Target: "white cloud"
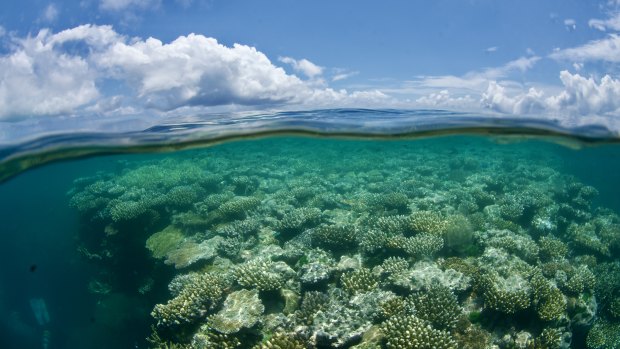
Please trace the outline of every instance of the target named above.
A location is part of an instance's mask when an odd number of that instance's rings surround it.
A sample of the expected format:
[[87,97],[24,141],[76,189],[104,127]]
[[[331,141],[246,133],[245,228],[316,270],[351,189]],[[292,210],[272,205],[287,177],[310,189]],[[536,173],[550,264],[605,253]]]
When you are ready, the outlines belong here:
[[351,71],[341,70],[337,70],[335,74],[335,75],[332,76],[331,81],[336,82],[334,81],[339,81],[347,79],[360,73],[357,71]]
[[[155,38],[142,39],[124,37],[108,26],[83,25],[53,34],[48,30],[43,30],[35,37],[14,40],[11,53],[0,55],[0,119],[15,119],[33,116],[86,113],[124,112],[146,110],[166,112],[191,108],[202,108],[226,105],[249,106],[253,108],[294,105],[312,107],[327,107],[386,104],[392,99],[378,90],[335,90],[327,87],[322,79],[316,77],[322,72],[322,68],[306,60],[294,61],[300,70],[314,79],[303,80],[272,63],[267,56],[252,47],[239,44],[228,47],[218,43],[216,39],[194,34],[179,37],[171,42],[165,43]],[[123,97],[107,95],[104,86],[110,83],[126,91]],[[71,42],[79,42],[85,45],[65,45]]]
[[620,62],[620,36],[616,34],[610,34],[607,38],[591,41],[584,45],[577,47],[558,50],[550,55],[551,58],[559,60],[567,60],[580,62],[587,61],[604,61],[617,63]]
[[55,4],[51,3],[44,10],[42,15],[42,19],[47,22],[53,22],[57,19],[59,15],[59,10],[58,8]]
[[488,53],[492,53],[497,51],[498,49],[498,47],[496,46],[491,46],[493,47],[489,47],[484,50]]
[[455,97],[447,90],[441,90],[441,91],[429,94],[430,95],[423,96],[415,100],[415,104],[416,104],[422,107],[435,107],[455,109],[467,109],[476,108],[478,104],[477,100],[468,95]]
[[545,98],[542,91],[532,88],[526,93],[509,95],[504,87],[495,82],[490,82],[487,91],[482,95],[481,103],[486,108],[505,113],[521,115],[526,114],[546,114],[565,117],[574,116],[620,116],[620,81],[607,75],[598,82],[592,78],[586,78],[578,74],[572,74],[567,71],[561,71],[560,76],[563,86],[563,91]]
[[4,37],[2,36],[6,35],[6,31],[4,27],[2,26],[0,26],[0,37]]
[[576,21],[573,19],[565,19],[564,22],[565,27],[570,31],[576,30]]
[[155,8],[159,6],[160,2],[159,0],[101,0],[99,6],[102,10],[113,11],[121,11],[125,10],[129,8],[144,9]]
[[16,48],[9,54],[0,56],[0,118],[10,118],[67,113],[72,113],[74,109],[92,102],[100,95],[95,85],[95,73],[86,60],[78,56],[65,55],[57,49],[54,42],[58,38],[46,30],[42,30],[36,37],[29,37],[15,41]]
[[598,19],[592,19],[588,21],[589,26],[596,29],[601,31],[605,31],[609,29],[616,31],[620,31],[620,13],[616,13],[609,18],[604,20]]
[[284,63],[292,66],[295,71],[300,72],[310,78],[314,78],[321,75],[323,72],[323,68],[313,63],[306,59],[297,60],[290,57],[279,57],[278,60]]

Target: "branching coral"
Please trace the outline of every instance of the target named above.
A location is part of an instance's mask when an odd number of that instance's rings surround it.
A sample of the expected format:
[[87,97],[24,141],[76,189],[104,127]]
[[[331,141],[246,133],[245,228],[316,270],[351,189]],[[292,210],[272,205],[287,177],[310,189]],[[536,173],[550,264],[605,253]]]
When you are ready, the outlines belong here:
[[462,312],[462,310],[458,303],[456,296],[447,288],[442,286],[434,286],[425,292],[417,293],[408,297],[407,301],[412,304],[416,315],[419,319],[425,320],[432,324],[434,328],[445,330],[449,330],[453,328]]
[[383,323],[382,328],[386,339],[385,344],[387,349],[457,349],[457,343],[448,332],[435,329],[422,320],[412,315],[400,315],[392,318]]
[[154,308],[151,314],[156,320],[158,326],[165,327],[184,325],[192,323],[205,317],[208,312],[217,306],[229,286],[227,280],[221,276],[216,274],[192,274],[189,278],[183,282],[182,288],[175,297],[165,304],[157,304]]

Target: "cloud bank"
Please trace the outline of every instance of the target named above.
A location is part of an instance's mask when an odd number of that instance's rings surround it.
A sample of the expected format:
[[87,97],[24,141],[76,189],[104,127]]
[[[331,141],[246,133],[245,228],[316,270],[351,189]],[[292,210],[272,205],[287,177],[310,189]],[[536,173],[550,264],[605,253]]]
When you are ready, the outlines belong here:
[[[290,104],[318,106],[369,104],[389,100],[386,95],[376,90],[349,92],[345,90],[335,90],[314,81],[304,80],[273,64],[267,56],[250,46],[234,44],[231,48],[218,43],[216,39],[194,34],[179,37],[170,43],[165,43],[155,38],[128,38],[119,34],[110,26],[84,25],[56,33],[43,29],[35,37],[13,38],[13,50],[0,58],[0,118],[7,119],[75,113],[86,110],[103,110],[109,100],[124,100],[135,108],[145,108],[157,111],[166,111],[189,106],[205,107],[224,105],[271,106]],[[322,74],[322,68],[305,59],[297,60],[285,57],[281,60],[309,78],[314,78]],[[110,95],[105,87],[109,85],[123,88],[127,93],[121,96]],[[120,103],[108,103],[111,109]]]

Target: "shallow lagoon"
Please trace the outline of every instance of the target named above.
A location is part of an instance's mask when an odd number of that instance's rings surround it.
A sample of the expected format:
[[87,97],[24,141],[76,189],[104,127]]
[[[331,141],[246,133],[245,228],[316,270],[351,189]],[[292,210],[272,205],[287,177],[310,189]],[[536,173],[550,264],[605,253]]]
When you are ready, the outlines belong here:
[[[185,348],[412,348],[416,340],[421,348],[620,348],[620,163],[620,147],[604,144],[577,150],[542,140],[461,135],[408,140],[376,141],[290,137],[279,137],[231,142],[204,148],[171,153],[103,156],[60,162],[30,170],[0,185],[0,206],[3,213],[0,339],[4,348],[104,348],[122,347]],[[50,321],[36,317],[31,299],[45,302]]]

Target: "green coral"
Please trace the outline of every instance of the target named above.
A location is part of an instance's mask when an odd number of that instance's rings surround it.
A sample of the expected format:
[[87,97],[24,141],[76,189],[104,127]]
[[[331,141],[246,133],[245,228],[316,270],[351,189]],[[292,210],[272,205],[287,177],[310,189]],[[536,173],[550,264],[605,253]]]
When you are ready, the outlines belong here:
[[178,248],[185,238],[182,232],[177,228],[171,225],[167,227],[161,231],[154,234],[149,237],[146,242],[146,246],[151,252],[154,258],[160,259],[165,257],[172,251]]
[[385,345],[387,349],[457,349],[457,343],[449,333],[445,331],[435,329],[430,326],[424,321],[413,315],[400,315],[391,318],[383,323],[382,327],[385,337]]
[[407,270],[409,267],[409,262],[405,259],[401,257],[389,257],[382,262],[381,267],[383,272],[389,275],[397,274]]

